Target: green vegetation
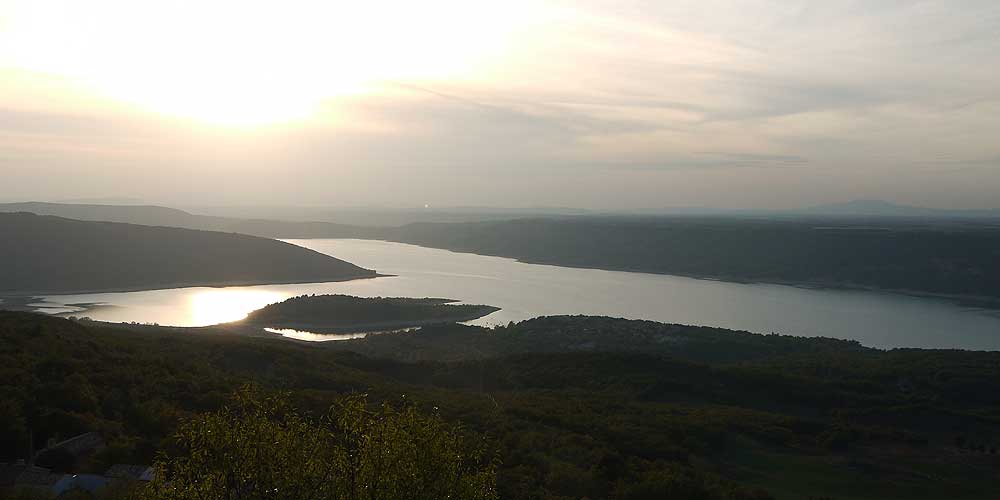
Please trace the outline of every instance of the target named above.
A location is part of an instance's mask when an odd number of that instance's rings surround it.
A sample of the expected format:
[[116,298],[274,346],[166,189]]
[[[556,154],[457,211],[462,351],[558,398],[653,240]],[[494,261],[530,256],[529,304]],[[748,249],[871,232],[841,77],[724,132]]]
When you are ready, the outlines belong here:
[[[413,223],[390,227],[370,227],[322,222],[306,222],[202,216],[163,207],[147,207],[25,203],[0,205],[0,212],[18,210],[89,220],[102,220],[234,232],[276,238],[361,238],[386,240],[457,251],[514,258],[526,262],[565,266],[705,277],[733,281],[749,281],[832,287],[869,288],[988,299],[986,304],[995,307],[1000,299],[1000,248],[1000,228],[995,217],[976,218],[926,217],[813,215],[795,217],[773,213],[756,217],[683,215],[663,216],[570,216],[514,219],[518,214],[480,214],[479,219],[503,219],[472,222]],[[401,224],[415,217],[394,217],[395,223]],[[469,218],[443,217],[438,220],[465,220]],[[360,222],[369,221],[339,214]],[[297,213],[293,217],[305,217],[309,214]]]
[[996,223],[880,218],[860,219],[826,218],[803,219],[783,218],[685,217],[577,217],[558,219],[531,219],[455,224],[414,224],[384,231],[383,239],[457,251],[514,258],[527,262],[567,266],[707,277],[733,281],[751,281],[839,287],[862,287],[1000,299],[1000,232]]
[[425,325],[466,321],[482,317],[500,309],[491,306],[455,304],[449,299],[425,298],[364,298],[342,295],[303,295],[270,305],[251,313],[242,323],[267,327],[318,330],[326,332],[379,328],[400,328]]
[[[1000,467],[1000,395],[1000,353],[921,350],[879,351],[843,341],[757,335],[721,330],[585,317],[543,318],[493,330],[455,325],[431,326],[399,337],[428,343],[475,337],[468,346],[424,350],[423,362],[407,362],[344,351],[374,349],[370,340],[305,345],[272,338],[245,337],[207,328],[183,334],[177,329],[76,322],[26,313],[0,312],[0,461],[25,456],[30,431],[36,443],[96,430],[110,443],[103,452],[69,466],[78,471],[101,471],[112,463],[151,463],[160,451],[183,464],[191,443],[218,447],[242,436],[236,429],[283,430],[293,424],[323,430],[332,438],[353,435],[332,422],[346,405],[363,406],[352,394],[369,394],[368,414],[417,440],[408,422],[446,422],[433,435],[460,448],[473,473],[497,465],[496,484],[500,499],[567,498],[841,499],[979,499],[990,496]],[[288,395],[275,412],[265,403],[230,404],[230,395],[248,382]],[[235,430],[211,443],[195,431],[199,424]],[[603,334],[616,335],[614,342],[590,344]],[[554,343],[552,350],[528,348],[534,344]],[[386,349],[384,355],[404,360],[406,355]],[[479,455],[484,437],[490,451]]]
[[155,226],[165,226],[201,230],[237,233],[274,238],[304,238],[373,237],[377,236],[377,228],[369,228],[326,222],[294,222],[286,220],[273,220],[223,217],[192,214],[181,210],[158,206],[128,206],[28,202],[0,204],[0,212],[26,212],[42,215],[49,215],[86,221],[102,221]]
[[371,357],[396,359],[402,361],[457,361],[504,357],[515,354],[538,353],[618,352],[622,353],[668,355],[686,360],[710,363],[736,363],[806,354],[833,353],[861,354],[879,352],[862,346],[857,341],[756,334],[711,327],[666,324],[648,321],[582,316],[552,316],[533,319],[494,329],[487,329],[457,325],[427,328],[409,335],[379,335],[351,341],[326,344],[323,348],[356,352]]
[[233,492],[239,492],[239,498],[283,498],[307,500],[391,499],[436,500],[450,498],[469,500],[491,500],[497,498],[495,465],[484,462],[482,445],[473,445],[437,415],[426,416],[409,406],[399,411],[386,403],[371,412],[363,396],[353,396],[337,402],[323,418],[313,419],[302,416],[281,397],[262,397],[249,387],[238,393],[235,404],[183,424],[176,436],[175,448],[157,463],[157,470],[162,471],[151,487],[139,493],[142,500],[175,500],[231,497]]
[[126,290],[208,285],[332,281],[375,276],[374,272],[311,250],[274,240],[236,234],[103,222],[86,222],[24,213],[0,214],[0,232],[6,241],[15,243],[0,245],[0,293],[66,292],[92,290]]

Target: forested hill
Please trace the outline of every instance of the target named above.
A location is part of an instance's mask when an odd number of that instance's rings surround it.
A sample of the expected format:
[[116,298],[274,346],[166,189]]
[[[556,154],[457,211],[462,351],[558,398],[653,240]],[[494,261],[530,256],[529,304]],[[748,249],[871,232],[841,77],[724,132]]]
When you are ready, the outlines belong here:
[[712,327],[669,324],[649,321],[579,315],[541,317],[491,329],[454,324],[429,326],[407,335],[370,335],[361,339],[324,343],[321,348],[355,352],[366,356],[412,362],[445,362],[468,361],[523,354],[606,352],[652,355],[667,355],[691,361],[710,363],[739,363],[816,354],[863,357],[878,352],[855,341],[826,338],[812,338],[781,335],[764,335]]
[[979,222],[891,218],[825,218],[803,219],[779,218],[763,219],[711,217],[582,217],[558,219],[529,219],[456,224],[414,224],[386,231],[384,239],[449,250],[514,258],[527,262],[566,266],[693,276],[729,280],[921,292],[925,293],[1000,298],[1000,225]]
[[49,215],[78,220],[112,222],[216,231],[233,232],[271,238],[311,238],[378,237],[377,229],[320,221],[314,222],[236,218],[193,214],[182,210],[159,206],[133,206],[27,202],[0,204],[0,213],[30,212],[40,215]]
[[[367,393],[376,402],[410,401],[492,441],[500,464],[498,483],[502,499],[579,499],[633,500],[670,498],[716,500],[837,499],[978,500],[992,497],[1000,467],[1000,400],[995,389],[1000,381],[1000,353],[922,350],[878,351],[842,341],[757,335],[722,330],[586,317],[543,318],[493,330],[453,325],[394,335],[402,342],[436,343],[440,353],[461,336],[480,338],[470,347],[491,349],[461,361],[406,363],[333,350],[339,342],[304,344],[281,339],[230,335],[212,328],[192,330],[70,321],[41,315],[0,311],[0,448],[0,462],[24,458],[32,443],[60,440],[86,432],[100,432],[109,446],[91,458],[63,465],[71,473],[101,472],[116,463],[148,464],[159,451],[178,451],[172,437],[181,422],[224,405],[231,393],[247,381],[287,394],[302,412],[320,416],[345,394]],[[275,456],[275,470],[306,468],[311,464]]]
[[332,281],[375,276],[374,272],[311,250],[274,240],[238,234],[103,222],[88,222],[24,213],[0,214],[0,233],[4,236],[0,249],[0,293],[73,292],[77,291],[150,289],[183,286],[195,286]]
[[366,227],[325,222],[247,219],[199,215],[163,207],[154,207],[22,203],[0,205],[0,212],[21,210],[76,219],[121,222],[234,232],[274,238],[358,238],[387,240],[449,250],[514,258],[525,262],[613,270],[682,275],[726,280],[872,289],[1000,299],[1000,247],[1000,222],[995,218],[813,215],[808,217],[668,216],[571,216],[455,223],[415,223],[397,227]]
[[343,295],[303,295],[270,305],[250,313],[242,323],[281,328],[299,328],[324,331],[365,330],[376,328],[401,328],[468,321],[482,317],[499,310],[499,308],[484,305],[456,304],[450,299],[428,298],[395,298],[387,297],[365,298]]

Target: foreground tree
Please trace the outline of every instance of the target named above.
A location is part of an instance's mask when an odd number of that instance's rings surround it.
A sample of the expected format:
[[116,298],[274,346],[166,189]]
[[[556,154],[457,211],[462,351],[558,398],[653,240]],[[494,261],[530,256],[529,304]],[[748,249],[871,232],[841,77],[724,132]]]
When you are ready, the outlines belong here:
[[228,499],[439,500],[484,500],[497,498],[495,465],[484,458],[483,448],[464,438],[460,429],[447,424],[436,414],[426,415],[409,406],[400,409],[384,404],[374,410],[369,410],[364,396],[349,397],[336,404],[324,418],[314,421],[300,415],[282,397],[263,397],[250,388],[238,393],[235,404],[185,424],[177,434],[177,449],[158,460],[159,477],[137,497],[144,500]]

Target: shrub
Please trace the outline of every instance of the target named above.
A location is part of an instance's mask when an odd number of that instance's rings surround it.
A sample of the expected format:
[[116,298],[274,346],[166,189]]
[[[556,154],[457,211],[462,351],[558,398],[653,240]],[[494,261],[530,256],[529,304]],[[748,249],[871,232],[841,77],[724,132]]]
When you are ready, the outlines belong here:
[[495,465],[484,459],[483,447],[464,437],[461,429],[447,424],[436,414],[424,414],[409,406],[398,409],[386,404],[370,411],[365,396],[351,396],[337,403],[325,417],[314,421],[302,416],[282,397],[263,397],[253,389],[248,388],[238,393],[235,404],[186,423],[176,435],[176,449],[157,460],[158,478],[138,497],[144,500],[165,499],[177,500],[211,498],[263,499],[267,498],[304,499],[438,500],[443,499],[484,500],[497,498]]

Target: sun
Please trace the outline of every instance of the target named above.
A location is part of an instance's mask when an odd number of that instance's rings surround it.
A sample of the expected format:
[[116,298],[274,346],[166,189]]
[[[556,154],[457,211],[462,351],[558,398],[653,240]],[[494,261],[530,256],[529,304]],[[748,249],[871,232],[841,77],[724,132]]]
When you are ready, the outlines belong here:
[[329,99],[363,93],[386,81],[420,81],[458,78],[495,59],[513,37],[523,13],[516,5],[446,0],[422,2],[371,0],[365,2],[327,1],[242,1],[224,0],[184,1],[98,0],[88,1],[33,0],[16,3],[6,18],[9,57],[19,68],[71,78],[99,96],[161,114],[232,126],[250,126],[305,119],[318,112]]

